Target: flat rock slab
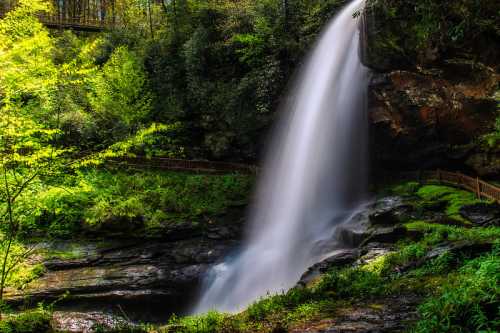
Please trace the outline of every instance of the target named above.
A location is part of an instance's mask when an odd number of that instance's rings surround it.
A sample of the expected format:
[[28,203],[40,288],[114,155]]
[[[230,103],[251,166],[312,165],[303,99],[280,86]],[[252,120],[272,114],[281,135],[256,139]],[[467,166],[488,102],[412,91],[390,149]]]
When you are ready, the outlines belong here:
[[[172,311],[181,311],[196,291],[207,269],[214,263],[220,260],[233,248],[237,245],[237,241],[205,238],[200,237],[191,239],[174,241],[156,241],[128,242],[100,245],[93,244],[77,245],[84,249],[80,258],[61,259],[53,258],[45,262],[46,272],[42,277],[28,284],[24,290],[15,291],[9,290],[5,300],[12,305],[21,304],[29,300],[30,304],[35,304],[40,301],[49,302],[58,300],[57,306],[64,309],[120,313],[122,307],[133,320],[164,321]],[[139,317],[134,317],[137,312]]]
[[126,320],[120,317],[115,316],[111,314],[106,314],[98,312],[67,312],[55,311],[53,315],[51,322],[52,329],[56,332],[75,333],[88,333],[95,332],[96,328],[103,330],[115,330],[125,326],[133,325]]
[[399,295],[372,301],[367,304],[356,303],[351,306],[339,309],[336,312],[331,318],[306,323],[290,330],[290,333],[360,333],[405,332],[418,318],[418,313],[416,309],[421,299],[414,295]]

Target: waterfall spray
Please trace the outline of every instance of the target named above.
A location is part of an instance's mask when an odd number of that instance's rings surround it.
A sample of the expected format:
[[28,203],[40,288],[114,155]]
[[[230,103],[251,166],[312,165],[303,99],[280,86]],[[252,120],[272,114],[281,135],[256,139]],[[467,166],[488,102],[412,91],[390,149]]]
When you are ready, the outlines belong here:
[[255,204],[250,213],[250,225],[241,252],[212,268],[205,280],[203,292],[194,312],[199,313],[214,309],[221,311],[234,312],[242,310],[251,303],[268,294],[273,294],[288,290],[297,282],[304,271],[324,256],[327,246],[339,224],[347,222],[364,198],[367,173],[367,135],[366,94],[369,71],[360,62],[360,19],[354,15],[364,4],[364,0],[355,0],[348,5],[331,21],[319,40],[302,71],[284,106],[284,118],[280,121],[266,159],[262,176],[259,181]]

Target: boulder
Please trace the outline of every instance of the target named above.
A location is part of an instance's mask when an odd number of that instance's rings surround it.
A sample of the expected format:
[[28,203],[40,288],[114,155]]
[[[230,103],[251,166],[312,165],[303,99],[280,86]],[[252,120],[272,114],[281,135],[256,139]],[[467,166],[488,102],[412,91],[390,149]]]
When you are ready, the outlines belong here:
[[467,205],[463,206],[460,210],[460,215],[477,226],[500,226],[500,206],[497,204],[491,204],[480,203],[472,205]]
[[387,226],[388,225],[395,225],[402,222],[409,217],[412,210],[412,207],[409,205],[404,203],[401,197],[394,196],[392,197],[386,197],[379,200],[376,204],[369,216],[370,222],[373,225]]
[[323,260],[316,264],[310,267],[302,276],[297,285],[297,286],[302,287],[308,286],[323,274],[329,270],[334,267],[338,267],[348,265],[354,263],[358,259],[360,252],[356,249],[341,249],[335,251],[330,255]]

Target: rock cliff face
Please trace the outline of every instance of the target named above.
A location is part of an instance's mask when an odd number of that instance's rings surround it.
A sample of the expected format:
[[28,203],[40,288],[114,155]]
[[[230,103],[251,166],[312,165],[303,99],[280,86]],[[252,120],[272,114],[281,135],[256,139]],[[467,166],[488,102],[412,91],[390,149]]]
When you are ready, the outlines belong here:
[[[498,111],[499,67],[498,58],[500,41],[498,32],[493,27],[496,19],[494,15],[495,6],[484,4],[477,8],[475,2],[467,0],[461,1],[461,7],[457,8],[457,4],[430,0],[424,1],[428,9],[403,1],[382,0],[368,2],[366,13],[367,32],[365,62],[373,71],[369,100],[369,105],[372,128],[373,159],[378,170],[400,169],[446,168],[461,169],[486,177],[498,177],[500,170],[500,150],[495,147],[486,148],[478,142],[482,136],[494,130],[495,121],[500,115]],[[469,20],[465,16],[474,14]],[[445,19],[440,18],[441,13]]]
[[26,303],[35,304],[40,301],[49,302],[56,301],[60,317],[67,319],[65,313],[81,313],[96,319],[94,314],[111,313],[124,315],[133,320],[156,322],[166,321],[172,312],[183,313],[194,299],[202,278],[209,267],[221,259],[239,243],[241,225],[237,223],[231,226],[215,225],[202,234],[162,240],[128,240],[119,239],[103,242],[87,240],[79,242],[60,242],[48,245],[50,251],[57,253],[71,253],[74,257],[60,256],[50,259],[44,259],[45,272],[43,276],[27,285],[23,290],[9,290],[6,296],[7,302],[13,305]]

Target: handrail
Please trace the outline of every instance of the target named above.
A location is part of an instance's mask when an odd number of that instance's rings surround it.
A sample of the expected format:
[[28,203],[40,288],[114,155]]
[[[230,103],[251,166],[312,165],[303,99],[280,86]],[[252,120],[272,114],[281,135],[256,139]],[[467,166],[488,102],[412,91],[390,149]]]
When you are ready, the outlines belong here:
[[[259,171],[259,167],[252,165],[239,164],[235,163],[176,159],[155,157],[151,158],[143,157],[123,157],[108,160],[109,163],[124,164],[128,166],[143,168],[153,168],[167,170],[188,171],[218,173],[236,172],[247,174],[257,174]],[[500,187],[494,185],[486,182],[477,177],[473,177],[457,172],[442,171],[444,170],[429,170],[400,173],[399,176],[408,179],[415,179],[421,182],[435,181],[442,184],[454,186],[467,190],[476,194],[479,199],[489,199],[500,203]]]
[[434,171],[418,171],[402,173],[401,176],[411,179],[416,179],[420,182],[435,181],[439,183],[459,187],[474,193],[480,199],[484,199],[482,198],[493,200],[500,203],[500,187],[494,185],[484,181],[477,177],[472,177],[459,172],[452,172],[440,170],[439,169]]
[[[99,31],[111,28],[116,25],[116,19],[114,18],[101,19],[92,17],[81,17],[79,16],[69,17],[57,15],[39,15],[38,17],[41,23],[48,27],[48,28],[65,29],[84,30]],[[2,18],[6,15],[9,10],[0,10],[0,18]]]
[[115,164],[122,164],[127,166],[143,168],[149,168],[165,170],[186,171],[216,173],[230,173],[257,174],[259,169],[257,166],[234,163],[208,161],[202,160],[190,160],[153,157],[152,158],[142,157],[122,157],[120,158],[115,158],[107,160],[108,163]]

